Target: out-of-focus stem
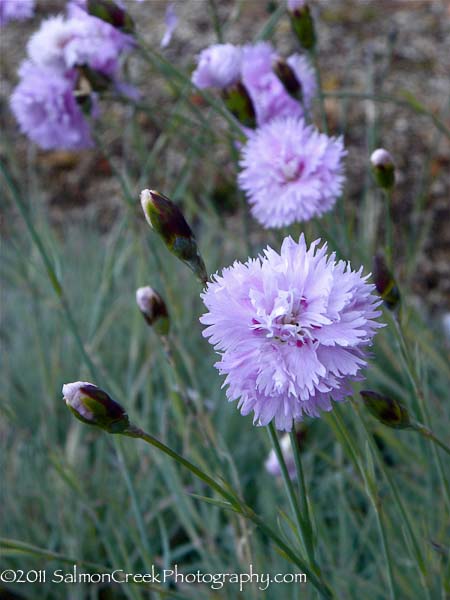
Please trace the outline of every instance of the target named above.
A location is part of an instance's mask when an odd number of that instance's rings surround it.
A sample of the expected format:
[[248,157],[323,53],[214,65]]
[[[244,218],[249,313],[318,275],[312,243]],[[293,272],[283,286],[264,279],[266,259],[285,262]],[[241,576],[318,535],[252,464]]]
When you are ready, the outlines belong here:
[[311,60],[313,64],[315,72],[317,89],[317,96],[319,100],[320,107],[321,113],[322,127],[324,132],[328,134],[328,125],[326,112],[325,105],[325,97],[322,90],[322,84],[321,79],[320,68],[316,49],[312,49],[310,53]]
[[[295,519],[297,523],[298,531],[303,547],[311,565],[315,572],[320,576],[320,570],[315,561],[313,548],[312,535],[312,529],[309,522],[307,522],[302,513],[294,487],[288,471],[284,457],[279,443],[278,436],[273,423],[269,423],[268,428],[269,436],[271,440],[273,448],[279,464],[290,505]],[[295,452],[295,448],[291,449]]]
[[385,202],[384,213],[385,211],[385,247],[386,259],[388,264],[392,269],[393,255],[393,250],[394,252],[393,243],[392,216],[392,189],[387,189],[389,190],[384,189],[383,194]]
[[289,434],[296,470],[299,493],[301,512],[303,516],[305,545],[306,544],[308,553],[315,561],[315,553],[313,531],[312,521],[309,509],[307,489],[301,457],[298,439],[296,433],[293,429]]
[[[422,414],[422,418],[426,426],[426,430],[429,432],[425,437],[442,447],[443,443],[439,442],[430,429],[431,422],[427,408],[419,377],[405,337],[401,320],[395,312],[392,316],[393,318],[401,352],[406,368],[409,377],[415,393]],[[448,509],[450,512],[450,490],[449,483],[446,476],[440,455],[433,443],[432,450],[438,472],[442,481],[445,498]],[[425,435],[424,431],[419,429],[415,429]]]
[[381,504],[375,489],[373,479],[366,469],[363,461],[360,457],[360,452],[347,430],[337,408],[330,413],[330,418],[333,422],[338,432],[341,439],[345,444],[355,466],[360,473],[365,483],[365,489],[373,507],[379,532],[382,549],[386,565],[386,569],[389,591],[390,600],[396,600],[397,596],[395,591],[391,559],[388,542],[384,525]]
[[358,404],[354,403],[355,411],[365,431],[371,450],[377,461],[380,470],[385,478],[392,493],[393,498],[397,505],[399,513],[404,523],[405,529],[413,547],[414,557],[417,563],[420,575],[421,582],[424,590],[425,596],[430,600],[429,587],[426,578],[426,568],[422,552],[406,509],[402,501],[396,484],[388,470],[385,466],[384,462],[369,430],[358,408]]
[[272,539],[283,553],[306,574],[310,581],[322,595],[323,598],[332,600],[333,596],[328,587],[316,573],[299,557],[291,549],[273,529],[247,505],[237,497],[195,465],[148,433],[135,426],[131,425],[123,434],[129,437],[138,438],[155,447],[173,459],[205,483],[227,501],[232,509],[254,522],[268,537]]

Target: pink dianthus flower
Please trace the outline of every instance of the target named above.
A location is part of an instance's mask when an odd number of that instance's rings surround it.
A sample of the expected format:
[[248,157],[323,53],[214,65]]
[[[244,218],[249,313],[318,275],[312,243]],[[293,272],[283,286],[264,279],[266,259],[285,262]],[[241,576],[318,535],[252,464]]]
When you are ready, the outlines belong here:
[[316,216],[320,216],[333,207],[342,190],[344,178],[343,158],[346,154],[342,138],[333,138],[318,132],[313,126],[307,126],[303,120],[291,117],[274,120],[261,127],[251,136],[242,150],[241,171],[238,177],[239,187],[245,191],[253,216],[265,227],[283,227],[298,221],[306,221]]
[[320,239],[312,243],[308,250],[303,234],[297,244],[290,236],[283,241],[280,254],[268,247],[263,255],[244,263],[236,262],[214,277],[201,296],[208,310],[199,320],[207,326],[203,333],[221,357],[216,366],[225,377],[228,401],[238,400],[238,407],[244,416],[254,411],[254,423],[265,426],[273,420],[277,429],[291,431],[294,421],[302,420],[305,415],[316,417],[332,408],[332,400],[340,401],[352,393],[350,383],[358,378],[361,368],[366,365],[367,350],[380,324],[374,320],[382,313],[378,308],[381,301],[373,292],[375,287],[367,282],[368,276],[362,276],[362,269],[353,272],[349,263],[336,260],[335,254],[327,255],[327,246],[318,247]]

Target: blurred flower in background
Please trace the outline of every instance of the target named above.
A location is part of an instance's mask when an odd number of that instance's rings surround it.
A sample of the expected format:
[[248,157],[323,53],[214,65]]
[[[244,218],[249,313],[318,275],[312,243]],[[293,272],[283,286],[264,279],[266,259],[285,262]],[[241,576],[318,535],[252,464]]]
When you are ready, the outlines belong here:
[[35,6],[35,0],[0,0],[0,27],[5,25],[10,21],[17,20],[21,21],[33,17]]
[[240,78],[241,60],[242,51],[240,47],[229,44],[215,44],[203,50],[198,57],[198,65],[192,76],[192,82],[198,87],[202,89],[209,88],[214,88],[223,89],[237,82]]
[[293,98],[286,89],[274,71],[274,65],[279,57],[272,45],[267,42],[261,42],[255,45],[248,45],[243,47],[242,70],[242,80],[249,92],[255,107],[259,127],[277,117],[286,116],[302,117],[304,113],[304,108],[308,109],[316,92],[316,84],[314,72],[307,58],[296,54],[289,57],[286,61],[292,69],[300,85],[302,92],[302,103]]
[[314,127],[306,125],[303,119],[287,118],[272,121],[258,129],[243,148],[241,163],[242,170],[238,178],[241,189],[245,191],[253,216],[265,227],[281,227],[322,215],[333,207],[342,190],[344,179],[343,159],[346,153],[342,138],[333,138],[318,132]]
[[135,45],[132,36],[123,33],[108,23],[86,13],[83,2],[69,2],[68,7],[68,16],[58,15],[43,21],[39,30],[32,35],[27,45],[28,56],[19,69],[19,82],[11,97],[11,107],[22,132],[43,149],[82,149],[93,145],[86,114],[95,119],[98,115],[98,93],[111,86],[120,94],[129,89],[119,78],[121,57]]
[[80,149],[93,145],[88,124],[76,99],[73,91],[77,74],[73,71],[65,73],[45,67],[35,65],[29,61],[25,61],[19,69],[20,82],[14,90],[10,100],[11,106],[22,131],[26,135],[43,149],[61,148]]
[[319,239],[307,248],[303,234],[297,244],[290,236],[283,241],[280,254],[269,248],[259,257],[244,264],[237,262],[215,277],[201,296],[208,310],[200,319],[206,327],[203,333],[222,358],[216,365],[221,374],[226,374],[227,396],[230,402],[236,400],[243,416],[254,410],[254,423],[265,426],[274,419],[277,429],[291,431],[294,422],[305,416],[319,417],[322,410],[331,411],[332,400],[340,401],[352,393],[350,382],[360,379],[359,372],[366,364],[366,349],[381,324],[374,320],[382,313],[377,308],[381,301],[373,292],[374,288],[362,274],[362,267],[358,272],[352,271],[349,263],[335,260],[335,253],[328,256],[326,243],[318,249]]
[[273,119],[282,116],[296,116],[301,117],[309,108],[316,91],[316,84],[314,72],[306,56],[295,54],[289,57],[286,61],[297,80],[301,93],[301,100],[293,98],[275,72],[276,64],[280,58],[272,45],[267,42],[261,42],[254,45],[236,46],[229,44],[218,44],[210,46],[201,52],[198,58],[198,65],[192,75],[192,82],[200,88],[217,88],[222,90],[239,82],[245,87],[255,108],[257,123],[260,126]]

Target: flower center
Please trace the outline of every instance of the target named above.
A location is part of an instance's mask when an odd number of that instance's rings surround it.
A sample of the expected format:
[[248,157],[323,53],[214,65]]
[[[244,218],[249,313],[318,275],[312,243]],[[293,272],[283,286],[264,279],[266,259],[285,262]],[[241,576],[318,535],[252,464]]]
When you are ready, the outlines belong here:
[[284,161],[280,168],[282,178],[285,183],[289,183],[298,179],[301,175],[304,169],[304,165],[302,161],[298,162],[298,158],[295,157],[285,162]]
[[307,339],[313,339],[311,332],[300,323],[303,310],[307,307],[306,299],[302,297],[298,300],[294,301],[291,294],[287,294],[282,297],[277,299],[271,313],[258,314],[257,318],[253,318],[251,327],[254,332],[259,335],[276,340],[282,343],[287,343],[301,347]]

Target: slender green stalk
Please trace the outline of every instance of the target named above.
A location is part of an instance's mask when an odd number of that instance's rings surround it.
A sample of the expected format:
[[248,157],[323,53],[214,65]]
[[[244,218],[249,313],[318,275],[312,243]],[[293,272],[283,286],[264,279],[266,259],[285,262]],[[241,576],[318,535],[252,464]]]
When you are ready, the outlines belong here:
[[[297,467],[297,462],[299,462],[299,457],[296,458],[296,468],[300,470],[300,476],[302,488],[301,494],[303,510],[300,507],[299,503],[291,478],[289,474],[283,454],[279,443],[278,436],[273,423],[270,423],[267,428],[281,471],[289,502],[297,524],[298,532],[303,548],[311,566],[315,573],[320,576],[320,569],[315,560],[313,538],[313,533],[308,508],[304,506],[307,502],[305,485],[301,463]],[[298,448],[296,444],[292,449],[295,455],[296,451],[298,455]]]
[[395,591],[393,580],[392,561],[389,549],[385,527],[383,519],[382,508],[381,503],[378,496],[371,492],[370,496],[373,506],[382,546],[385,561],[387,569],[387,577],[389,589],[389,595],[391,600],[395,600],[397,597]]
[[431,440],[436,444],[448,454],[450,455],[450,447],[433,433],[430,429],[419,423],[416,423],[413,428],[413,429],[419,433],[424,437]]
[[290,478],[286,464],[279,442],[277,434],[273,423],[270,423],[267,428],[272,445],[281,471],[284,484],[291,508],[293,514],[297,522],[299,536],[306,551],[306,542],[303,537],[304,525],[303,518],[291,478]]
[[268,537],[272,539],[289,560],[298,566],[306,574],[310,581],[322,595],[323,598],[330,599],[333,597],[331,592],[325,582],[306,564],[304,560],[294,553],[291,549],[273,529],[247,505],[222,485],[216,481],[195,465],[154,437],[136,426],[131,426],[122,434],[130,437],[140,439],[149,444],[155,447],[173,459],[218,493],[223,498],[229,503],[229,507],[254,522]]
[[389,266],[392,267],[393,254],[394,250],[393,245],[393,232],[391,215],[392,199],[392,190],[383,190],[383,196],[385,203],[384,209],[385,217],[385,249],[386,259]]
[[398,340],[402,356],[422,414],[422,418],[426,426],[421,432],[419,426],[415,429],[425,436],[424,429],[429,432],[426,437],[434,442],[432,450],[437,470],[442,481],[445,498],[448,509],[450,510],[450,487],[445,472],[440,455],[436,448],[435,444],[442,448],[446,445],[435,437],[430,428],[430,419],[421,385],[419,376],[409,350],[403,330],[401,320],[397,314],[393,314],[393,319]]
[[307,491],[304,473],[298,440],[295,430],[292,430],[289,435],[296,469],[297,478],[300,501],[301,514],[303,515],[304,531],[304,539],[308,553],[315,561],[315,555],[313,529],[309,507]]
[[325,105],[325,95],[322,90],[322,86],[320,70],[317,52],[314,48],[310,53],[311,59],[314,67],[316,80],[317,90],[317,97],[319,98],[319,102],[321,114],[322,126],[324,132],[327,133],[329,129],[328,124]]
[[405,531],[412,545],[413,554],[418,566],[422,586],[426,597],[430,600],[429,587],[426,579],[427,573],[423,555],[417,537],[414,532],[412,524],[406,508],[402,500],[395,482],[385,465],[379,449],[376,445],[364,419],[359,411],[358,405],[354,401],[355,412],[366,434],[368,442],[377,461],[379,469],[383,475],[391,491],[393,497],[398,509],[399,514],[402,519]]
[[215,0],[208,0],[208,3],[214,28],[216,35],[218,43],[223,43],[224,40],[222,30],[220,19],[217,6]]
[[365,467],[363,461],[359,457],[359,450],[351,437],[348,433],[345,424],[340,416],[337,406],[329,415],[339,433],[340,440],[344,443],[355,465],[364,481],[366,492],[373,506],[380,538],[386,569],[390,598],[394,600],[397,598],[394,585],[391,557],[382,515],[382,508],[378,497],[373,479]]

